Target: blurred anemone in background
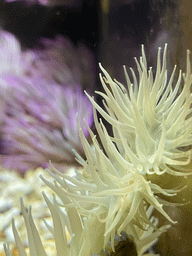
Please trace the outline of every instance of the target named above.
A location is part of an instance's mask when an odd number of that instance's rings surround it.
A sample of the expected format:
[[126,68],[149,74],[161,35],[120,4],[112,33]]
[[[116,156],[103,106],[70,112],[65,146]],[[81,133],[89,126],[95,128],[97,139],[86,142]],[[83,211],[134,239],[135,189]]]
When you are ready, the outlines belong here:
[[[81,3],[81,0],[19,0],[20,2],[24,2],[29,5],[35,4],[39,4],[47,6],[49,6],[62,5],[67,7],[72,8],[78,7]],[[18,0],[6,0],[6,2],[13,2]]]
[[31,63],[32,64],[34,59],[34,55],[32,51],[22,51],[21,46],[19,42],[16,38],[15,36],[8,32],[4,31],[0,31],[0,57],[1,61],[0,70],[0,74],[1,78],[2,76],[11,74],[13,75],[24,76],[31,67]]
[[[49,160],[53,161],[61,170],[61,166],[75,164],[72,148],[83,155],[78,133],[76,121],[76,115],[77,111],[83,126],[84,117],[90,127],[92,123],[92,111],[91,104],[82,91],[82,85],[84,80],[84,89],[89,81],[91,87],[94,82],[94,71],[89,72],[89,77],[84,77],[83,73],[88,65],[92,66],[93,61],[90,56],[86,59],[88,55],[81,53],[87,50],[82,46],[77,54],[69,41],[65,39],[60,38],[56,40],[56,47],[54,47],[53,41],[42,52],[35,50],[26,53],[22,51],[19,43],[14,36],[6,32],[2,32],[0,53],[2,62],[6,64],[1,67],[0,86],[1,93],[0,98],[3,111],[1,121],[2,163],[5,166],[10,169],[16,169],[21,172],[41,166],[46,167]],[[60,49],[63,54],[58,54]],[[86,129],[84,126],[84,131],[86,135]],[[81,65],[81,58],[83,64]]]
[[89,91],[93,91],[95,80],[95,67],[93,54],[83,44],[79,44],[77,48],[67,39],[59,35],[54,39],[41,38],[40,43],[41,47],[37,48],[37,47],[32,50],[22,50],[22,46],[16,37],[12,34],[6,31],[0,31],[0,55],[2,64],[0,67],[0,76],[9,75],[15,75],[36,78],[40,77],[49,82],[52,81],[65,86],[75,87],[78,84]]
[[47,166],[43,165],[50,160],[61,165],[74,163],[74,156],[71,150],[74,148],[81,153],[81,147],[78,135],[78,131],[76,123],[76,113],[78,112],[80,116],[87,120],[91,126],[92,114],[89,101],[83,93],[82,93],[80,88],[63,88],[55,84],[45,84],[44,81],[23,81],[19,78],[9,77],[2,82],[5,82],[7,87],[4,92],[7,96],[5,102],[5,113],[1,130],[4,150],[4,155],[10,155],[10,157],[5,157],[3,164],[10,169],[14,168],[23,171],[30,168],[35,168],[39,166]]
[[63,84],[71,87],[80,84],[83,89],[87,89],[89,91],[93,91],[94,87],[95,79],[95,66],[93,61],[94,57],[90,50],[82,44],[78,44],[78,47],[75,48],[73,44],[70,41],[63,37],[58,35],[54,40],[44,38],[40,40],[41,48],[37,48],[33,50],[35,61],[34,59],[33,67],[30,69],[31,75],[36,76],[41,75],[44,79],[49,81],[52,80],[59,84]]

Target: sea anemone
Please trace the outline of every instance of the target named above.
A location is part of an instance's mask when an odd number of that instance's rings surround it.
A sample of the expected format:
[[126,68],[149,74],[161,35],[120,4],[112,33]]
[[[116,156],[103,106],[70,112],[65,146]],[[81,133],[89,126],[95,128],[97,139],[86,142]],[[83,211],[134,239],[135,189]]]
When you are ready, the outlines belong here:
[[34,55],[32,51],[22,51],[20,43],[14,35],[6,31],[0,31],[0,59],[1,63],[0,68],[0,74],[1,78],[2,76],[10,74],[15,75],[22,76],[26,75],[27,71],[29,70],[34,59]]
[[167,46],[165,46],[162,69],[160,61],[160,48],[158,53],[156,77],[153,84],[152,68],[148,72],[144,50],[142,47],[142,56],[140,59],[140,64],[136,61],[140,78],[138,86],[134,72],[132,71],[134,79],[134,87],[131,83],[126,71],[125,72],[128,85],[128,91],[117,81],[113,81],[105,70],[101,67],[106,77],[104,79],[100,75],[102,84],[107,94],[99,92],[105,100],[104,105],[108,113],[107,113],[88,95],[93,105],[108,122],[112,125],[113,131],[113,137],[109,136],[107,131],[101,120],[99,122],[95,109],[94,116],[95,125],[101,141],[103,148],[101,148],[96,137],[88,127],[92,141],[92,146],[88,143],[80,127],[80,136],[87,160],[83,160],[76,152],[77,160],[83,167],[83,173],[77,173],[77,177],[72,178],[60,173],[54,168],[54,172],[58,175],[51,174],[55,179],[55,185],[44,179],[45,183],[53,189],[61,198],[64,195],[72,199],[73,203],[64,206],[67,207],[77,207],[83,216],[88,216],[93,212],[97,215],[98,219],[105,224],[104,241],[104,248],[110,239],[113,249],[115,248],[113,243],[116,232],[119,236],[121,232],[127,229],[135,233],[135,226],[144,227],[143,222],[150,225],[150,222],[146,215],[145,207],[150,204],[170,221],[174,223],[162,208],[165,201],[156,195],[161,194],[165,196],[175,196],[179,190],[174,189],[162,188],[150,180],[150,174],[155,174],[159,176],[166,172],[172,175],[184,175],[191,174],[191,172],[182,171],[182,167],[188,164],[191,160],[191,152],[188,148],[184,151],[180,150],[184,147],[191,145],[191,129],[192,119],[190,115],[191,96],[190,92],[191,80],[191,76],[189,56],[189,51],[187,57],[187,72],[184,76],[184,87],[179,94],[181,75],[181,71],[177,84],[173,90],[172,86],[174,70],[172,74],[170,80],[167,85],[166,56]]
[[43,78],[46,82],[51,83],[53,82],[66,87],[73,87],[80,86],[84,89],[86,89],[91,93],[95,84],[95,70],[94,57],[91,51],[84,45],[79,43],[77,47],[69,40],[59,35],[54,39],[42,38],[38,41],[41,47],[35,47],[31,50],[24,50],[16,36],[6,31],[1,30],[0,33],[0,55],[1,59],[0,73],[0,77],[7,76],[14,76],[25,77],[35,79]]
[[[97,216],[93,213],[83,219],[75,207],[67,209],[61,208],[61,203],[56,200],[55,195],[51,201],[43,191],[43,196],[51,213],[52,219],[52,225],[44,221],[47,228],[52,235],[54,243],[51,238],[42,242],[39,234],[32,216],[32,209],[30,205],[29,209],[24,208],[23,199],[21,199],[21,212],[24,218],[28,236],[28,242],[29,252],[31,256],[37,255],[38,256],[58,255],[73,256],[108,256],[113,250],[109,241],[104,251],[102,249],[104,241],[103,236],[104,228],[104,224],[98,220]],[[165,232],[169,225],[157,229],[158,220],[151,216],[151,224],[149,228],[145,226],[146,230],[141,230],[137,227],[131,236],[135,244],[138,256],[151,255],[156,255],[152,253],[144,254],[155,243],[162,232]],[[16,244],[16,247],[20,256],[26,256],[28,249],[23,245],[15,224],[15,220],[12,220],[12,226]],[[122,232],[120,237],[116,235],[113,242],[119,247],[121,243],[121,241],[128,242],[128,236],[126,232]],[[15,247],[13,250],[4,244],[4,248],[6,256],[14,255]],[[146,212],[146,216],[150,217],[154,207],[149,207]],[[62,198],[62,203],[69,203],[72,201],[68,198],[64,196]]]
[[[153,227],[148,225],[145,226],[145,230],[138,227],[136,227],[136,233],[131,233],[130,229],[128,234],[124,231],[121,232],[121,236],[115,235],[114,244],[115,242],[115,251],[114,253],[111,246],[111,242],[108,242],[105,251],[104,256],[118,255],[117,252],[118,250],[120,253],[120,255],[123,255],[123,249],[124,251],[124,255],[130,250],[130,246],[128,249],[127,247],[129,246],[130,242],[134,243],[136,251],[138,256],[147,255],[145,256],[155,255],[157,255],[153,253],[153,245],[157,242],[159,237],[162,233],[168,231],[166,230],[170,228],[170,225],[166,225],[159,228],[157,228],[157,227],[159,223],[158,219],[153,216],[151,218],[154,208],[151,206],[147,208],[146,213],[147,215],[150,219],[151,223],[153,223]],[[118,248],[121,246],[123,248]]]
[[[163,209],[163,204],[173,205],[161,197],[163,196],[170,197],[175,196],[180,189],[163,187],[159,186],[151,178],[153,173],[161,179],[163,173],[178,176],[192,173],[185,170],[191,159],[191,152],[190,148],[192,136],[191,131],[191,98],[190,88],[192,79],[190,70],[189,51],[187,57],[187,71],[184,75],[184,85],[180,93],[181,71],[175,87],[172,86],[175,68],[167,84],[166,58],[167,45],[165,46],[162,69],[160,58],[160,49],[158,53],[156,77],[154,81],[151,67],[147,72],[147,63],[143,47],[139,65],[136,59],[139,75],[139,85],[137,81],[136,76],[132,69],[134,85],[132,85],[125,69],[125,73],[128,86],[128,90],[120,83],[112,80],[106,71],[100,66],[106,77],[100,76],[106,94],[99,92],[105,100],[104,104],[106,112],[88,95],[94,107],[94,122],[102,145],[87,124],[87,128],[91,138],[91,145],[87,140],[79,120],[78,125],[80,138],[86,157],[86,161],[75,151],[76,159],[83,168],[77,169],[73,177],[60,172],[51,163],[48,172],[53,178],[54,183],[40,175],[41,179],[56,193],[59,198],[54,197],[52,202],[43,194],[46,202],[51,212],[53,220],[53,229],[47,225],[55,238],[56,250],[57,255],[85,255],[90,256],[94,254],[107,255],[107,250],[114,252],[117,238],[125,233],[132,236],[136,245],[138,254],[142,255],[157,239],[162,232],[166,231],[168,225],[157,229],[157,219],[151,216],[151,209],[155,209],[169,221],[175,223]],[[31,216],[31,209],[27,212],[21,202],[22,210],[25,221],[29,238],[30,255],[46,255]],[[112,125],[114,135],[110,136],[101,119],[98,120],[96,110]],[[17,247],[20,251],[20,255],[25,256],[25,252],[13,222],[13,229]],[[71,242],[67,243],[66,230],[70,233]],[[6,256],[12,255],[10,251],[5,245]],[[74,229],[69,225],[75,225]]]
[[[175,224],[162,208],[161,200],[155,194],[161,194],[168,196],[175,196],[177,191],[169,189],[163,189],[157,185],[150,182],[137,170],[129,170],[128,166],[123,168],[119,163],[120,159],[120,154],[119,157],[119,161],[111,162],[111,159],[106,156],[98,146],[98,143],[95,138],[93,139],[94,147],[89,146],[81,130],[80,129],[80,134],[87,159],[86,161],[79,157],[79,160],[83,166],[83,173],[77,171],[76,177],[72,177],[62,174],[53,167],[52,172],[49,172],[55,180],[54,184],[51,183],[46,179],[41,176],[43,180],[60,198],[64,202],[63,197],[68,197],[73,201],[70,203],[64,203],[65,208],[77,207],[81,215],[87,217],[91,214],[97,215],[98,220],[105,225],[103,234],[104,238],[103,248],[105,248],[108,241],[111,241],[111,245],[114,251],[114,240],[116,232],[119,236],[122,231],[127,230],[128,235],[130,230],[130,232],[136,234],[135,226],[142,228],[147,224],[153,226],[148,218],[146,214],[146,207],[150,204],[155,208],[171,222]],[[108,139],[105,143],[109,143]]]
[[[37,3],[41,5],[53,7],[51,6],[58,6],[56,5],[63,6],[61,5],[68,7],[68,8],[72,8],[76,7],[76,9],[79,5],[79,0],[70,0],[72,1],[64,0],[24,0],[25,4],[28,6],[37,4]],[[11,2],[18,1],[20,0],[4,0],[9,3]]]
[[40,48],[37,47],[33,49],[34,59],[33,64],[28,72],[34,77],[42,76],[47,82],[53,81],[57,83],[65,86],[76,87],[77,84],[80,84],[82,88],[92,92],[95,84],[95,67],[94,58],[92,52],[84,45],[79,43],[76,47],[67,39],[63,37],[58,35],[54,40],[42,38],[39,43],[43,46]]
[[[98,251],[101,246],[98,245],[103,242],[102,235],[103,228],[101,223],[98,223],[96,218],[91,215],[87,218],[83,218],[78,214],[76,207],[63,212],[59,205],[54,195],[52,202],[50,200],[43,192],[43,196],[50,210],[52,217],[53,223],[53,227],[45,221],[45,224],[53,236],[55,244],[55,250],[51,255],[49,252],[49,247],[47,251],[44,248],[37,230],[32,217],[31,211],[31,207],[27,210],[25,209],[22,198],[21,201],[21,211],[25,221],[25,224],[27,229],[29,246],[29,251],[31,256],[35,255],[40,256],[54,255],[77,256],[89,256],[94,254],[94,251]],[[25,248],[22,243],[16,228],[14,220],[12,221],[13,231],[17,247],[20,256],[26,256]],[[11,255],[11,251],[5,246],[5,251],[6,255]],[[66,196],[65,201],[67,202],[71,202]]]
[[[76,113],[78,110],[81,119],[86,118],[88,125],[92,126],[92,107],[90,102],[82,91],[89,84],[88,90],[92,91],[91,87],[94,85],[94,76],[93,59],[91,54],[83,45],[76,49],[70,41],[60,36],[53,40],[41,39],[44,50],[22,51],[19,41],[10,33],[3,31],[0,34],[0,53],[2,64],[0,68],[0,97],[1,113],[0,118],[2,163],[6,168],[15,169],[23,173],[28,169],[34,169],[40,166],[46,167],[49,160],[56,164],[59,169],[75,164],[74,155],[71,150],[74,148],[83,156],[83,152],[78,135],[78,130],[76,120]],[[85,75],[85,70],[89,71],[89,75]],[[87,134],[86,127],[83,131]]]
[[[122,166],[124,161],[131,168],[135,168],[143,174],[155,174],[160,175],[164,173],[181,176],[186,175],[185,167],[191,162],[192,128],[192,117],[191,112],[192,96],[190,89],[192,80],[189,53],[187,50],[187,70],[185,74],[180,71],[178,79],[174,87],[173,84],[176,65],[168,82],[167,76],[166,63],[167,45],[165,45],[163,56],[162,67],[160,58],[161,48],[159,48],[157,60],[157,68],[155,78],[153,80],[153,72],[151,67],[148,71],[147,64],[143,46],[142,49],[142,56],[140,59],[140,63],[136,60],[139,76],[139,83],[134,72],[131,68],[133,79],[133,85],[131,82],[125,67],[124,68],[128,91],[122,84],[115,80],[113,81],[107,72],[99,65],[105,76],[100,75],[101,82],[106,93],[96,92],[104,98],[105,111],[88,95],[93,105],[100,113],[112,126],[114,137],[110,138],[111,142],[115,142],[117,150],[123,159]],[[104,141],[103,146],[106,151],[108,146]],[[182,75],[184,82],[182,89],[181,87]],[[116,159],[116,153],[112,156]]]
[[[5,105],[5,109],[4,116],[2,120],[1,131],[4,157],[3,158],[3,165],[10,169],[15,169],[21,172],[41,166],[47,167],[49,159],[59,167],[75,164],[74,157],[72,149],[76,149],[83,157],[83,150],[79,140],[77,123],[76,122],[76,112],[78,111],[80,116],[86,118],[90,127],[93,121],[91,104],[87,98],[79,87],[74,88],[64,87],[54,83],[48,83],[42,79],[27,79],[11,76],[0,79],[1,94],[1,98]],[[84,128],[85,134],[88,134],[86,126]]]

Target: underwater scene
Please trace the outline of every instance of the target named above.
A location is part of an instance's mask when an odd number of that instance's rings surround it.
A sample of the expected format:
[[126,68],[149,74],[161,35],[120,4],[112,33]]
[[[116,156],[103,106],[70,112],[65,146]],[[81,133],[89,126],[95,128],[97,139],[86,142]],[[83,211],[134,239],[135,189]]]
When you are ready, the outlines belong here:
[[191,0],[4,0],[0,0],[0,256],[188,256],[192,255],[192,86],[192,17],[191,12],[192,4]]

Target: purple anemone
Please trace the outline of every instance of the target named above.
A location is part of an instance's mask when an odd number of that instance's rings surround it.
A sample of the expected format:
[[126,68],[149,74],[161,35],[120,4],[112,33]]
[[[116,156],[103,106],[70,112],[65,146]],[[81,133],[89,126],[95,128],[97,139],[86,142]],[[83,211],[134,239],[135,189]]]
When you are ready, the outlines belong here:
[[75,164],[73,148],[83,156],[83,152],[78,133],[78,128],[76,114],[78,113],[80,124],[83,128],[85,135],[89,135],[83,120],[84,118],[90,127],[92,123],[92,107],[90,102],[84,94],[79,86],[71,88],[61,86],[55,83],[49,84],[42,79],[33,80],[16,77],[4,77],[0,82],[4,86],[1,94],[5,107],[5,111],[1,128],[4,155],[3,160],[3,164],[10,169],[16,169],[22,172],[30,168],[33,169],[39,166],[46,167],[50,160],[62,169],[67,165]]

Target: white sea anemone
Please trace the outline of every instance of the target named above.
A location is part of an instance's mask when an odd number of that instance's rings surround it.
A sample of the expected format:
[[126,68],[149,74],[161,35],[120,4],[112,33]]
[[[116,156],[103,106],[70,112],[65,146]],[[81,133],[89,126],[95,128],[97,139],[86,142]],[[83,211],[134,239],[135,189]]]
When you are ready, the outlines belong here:
[[[131,232],[129,228],[128,233],[127,235],[126,230],[121,232],[121,236],[115,235],[114,244],[115,242],[115,253],[117,248],[120,246],[122,241],[124,242],[123,244],[126,248],[126,240],[133,242],[134,242],[136,251],[138,256],[142,256],[158,255],[153,253],[153,248],[152,248],[155,243],[157,243],[159,237],[162,233],[167,231],[168,228],[170,228],[170,225],[166,225],[159,228],[157,228],[157,227],[159,223],[158,219],[153,216],[151,217],[154,208],[152,206],[148,207],[146,211],[146,215],[150,218],[150,220],[153,225],[153,226],[146,225],[144,230],[136,226],[135,231],[137,232],[133,233]],[[111,246],[111,242],[108,242],[106,248],[104,256],[107,254],[107,256],[113,251]]]
[[[167,86],[166,57],[166,52],[167,46],[165,46],[162,69],[160,62],[160,49],[158,55],[156,77],[154,83],[151,68],[147,74],[147,65],[144,50],[142,50],[142,57],[140,60],[140,64],[136,61],[138,68],[140,79],[139,85],[137,85],[136,77],[133,71],[134,81],[134,91],[126,72],[129,92],[127,92],[124,86],[117,82],[113,81],[105,70],[101,67],[105,75],[105,79],[101,77],[101,82],[107,94],[100,93],[105,100],[104,104],[108,113],[107,113],[88,95],[93,105],[113,127],[113,137],[110,137],[103,123],[97,119],[96,110],[94,114],[95,125],[104,149],[101,149],[95,135],[89,130],[93,145],[89,145],[80,127],[80,136],[87,160],[85,161],[77,155],[77,161],[83,166],[84,170],[83,174],[78,173],[76,178],[72,178],[65,175],[61,175],[57,170],[53,170],[59,175],[57,176],[53,175],[55,179],[54,185],[43,179],[61,198],[64,195],[70,198],[74,202],[64,207],[77,207],[82,215],[87,216],[94,211],[101,223],[105,223],[105,233],[104,248],[110,239],[114,248],[113,241],[117,231],[118,236],[122,230],[129,229],[134,232],[135,226],[143,227],[143,221],[150,226],[150,222],[145,213],[145,208],[149,203],[170,221],[174,223],[162,208],[164,201],[156,195],[161,194],[168,196],[175,196],[178,190],[162,188],[156,184],[152,183],[148,174],[155,174],[160,175],[166,172],[175,175],[185,175],[189,173],[182,171],[182,167],[188,164],[191,159],[191,150],[183,151],[179,148],[191,145],[192,134],[191,129],[192,119],[190,116],[191,111],[190,107],[192,98],[190,92],[191,81],[189,51],[187,57],[187,72],[184,76],[185,83],[183,89],[179,95],[181,72],[177,83],[173,90],[172,85],[174,71]],[[107,83],[110,88],[108,90]],[[173,170],[173,167],[178,170]]]
[[[66,196],[72,200],[71,204],[64,203],[65,208],[77,207],[81,215],[88,217],[89,215],[94,213],[100,222],[105,224],[104,230],[104,240],[103,249],[106,245],[109,240],[114,251],[114,240],[116,232],[119,235],[122,231],[127,230],[136,233],[135,227],[144,228],[144,224],[152,225],[146,214],[146,207],[150,204],[155,208],[171,222],[175,223],[166,213],[162,207],[161,200],[155,194],[163,194],[167,196],[175,196],[177,191],[173,189],[163,189],[157,185],[149,181],[136,169],[129,169],[129,165],[124,166],[121,164],[122,158],[115,147],[112,144],[109,137],[106,132],[105,142],[111,152],[110,156],[106,156],[100,148],[96,139],[91,132],[94,148],[89,145],[81,129],[80,130],[80,136],[87,160],[87,162],[78,156],[79,161],[83,167],[83,173],[76,171],[76,177],[70,177],[64,174],[62,174],[52,166],[54,174],[51,171],[50,173],[55,179],[54,185],[42,177],[43,181],[59,196],[63,202]],[[114,154],[116,154],[116,159],[109,157]]]
[[[21,210],[26,226],[28,238],[28,247],[24,246],[21,238],[17,230],[14,219],[12,222],[12,227],[17,249],[20,256],[25,256],[29,254],[32,256],[52,256],[56,255],[61,256],[104,256],[108,256],[113,250],[113,246],[111,242],[109,242],[104,250],[102,250],[104,239],[103,235],[104,231],[104,224],[100,222],[94,212],[87,217],[83,217],[78,213],[76,206],[68,209],[63,209],[60,202],[53,196],[53,200],[49,199],[43,191],[43,196],[52,216],[52,224],[48,223],[46,219],[44,222],[48,230],[52,235],[53,239],[44,240],[43,243],[32,216],[32,210],[31,205],[28,210],[24,207],[22,198],[21,201]],[[145,255],[155,255],[153,254],[143,254],[155,243],[162,232],[165,232],[169,225],[157,229],[158,220],[152,217],[150,225],[145,225],[145,230],[141,230],[139,226],[135,228],[133,233],[128,230],[134,241],[138,255],[140,256]],[[13,250],[8,246],[4,244],[5,256],[15,256],[15,247]],[[126,232],[121,233],[126,235],[119,238],[119,236],[115,235],[113,244],[114,242],[117,246],[120,241],[127,238]],[[71,200],[63,195],[61,202],[65,204],[73,202]],[[146,215],[149,219],[154,207],[149,207],[146,211]]]
[[[157,220],[150,217],[150,208],[154,208],[172,223],[175,223],[163,209],[164,200],[159,195],[168,197],[175,196],[179,190],[163,188],[154,183],[150,179],[150,174],[160,175],[166,172],[172,175],[184,175],[191,173],[182,170],[191,160],[191,152],[188,148],[192,142],[191,126],[192,122],[191,113],[191,104],[192,96],[190,92],[191,81],[192,81],[190,68],[189,51],[187,57],[187,72],[184,76],[184,87],[180,93],[181,71],[176,87],[172,86],[174,71],[167,85],[166,58],[166,46],[165,46],[162,69],[160,62],[160,49],[158,54],[157,69],[155,80],[153,83],[152,70],[147,71],[147,63],[143,49],[140,64],[136,61],[139,74],[139,85],[137,85],[136,77],[133,71],[134,87],[131,83],[126,71],[125,72],[128,85],[128,91],[118,81],[113,81],[105,70],[101,67],[106,77],[100,79],[107,94],[100,93],[105,101],[106,112],[88,95],[94,107],[94,117],[95,125],[103,147],[99,144],[98,140],[87,124],[87,126],[93,144],[89,144],[79,123],[79,132],[82,145],[86,156],[86,161],[76,152],[76,159],[82,166],[84,170],[77,170],[73,177],[63,174],[51,165],[48,171],[54,179],[53,183],[41,176],[42,180],[58,195],[59,199],[53,198],[53,203],[44,195],[45,200],[51,212],[53,220],[53,229],[47,225],[55,238],[57,255],[77,256],[99,254],[102,249],[104,253],[109,242],[113,252],[115,248],[115,237],[120,236],[122,231],[132,235],[137,245],[137,251],[140,256],[154,243],[160,234],[166,230],[167,226],[157,229]],[[31,210],[28,214],[22,204],[22,210],[25,220],[29,237],[30,256],[46,255],[31,216]],[[105,126],[97,117],[96,108],[112,126],[114,135],[110,137]],[[13,223],[14,230],[17,247],[21,252],[21,256],[25,256],[24,251]],[[72,239],[69,246],[65,233],[66,228]],[[10,251],[5,247],[6,255],[9,256]]]
[[[100,92],[96,92],[104,98],[105,111],[88,95],[93,105],[108,122],[112,125],[113,131],[113,136],[111,139],[115,145],[124,162],[129,163],[130,168],[136,168],[140,173],[155,174],[160,175],[166,172],[170,174],[179,176],[186,175],[186,171],[184,168],[191,162],[191,152],[190,147],[192,144],[192,111],[191,107],[192,101],[192,94],[190,91],[192,80],[189,53],[187,50],[187,71],[183,76],[184,84],[181,88],[182,74],[181,70],[175,87],[173,84],[176,65],[169,80],[167,78],[166,61],[167,49],[167,45],[165,45],[162,68],[160,57],[161,48],[159,48],[157,60],[157,67],[155,79],[153,79],[152,67],[148,71],[147,64],[143,46],[142,49],[142,56],[140,59],[140,63],[136,60],[139,76],[139,82],[137,82],[136,76],[133,70],[131,69],[133,77],[133,85],[131,82],[125,67],[124,68],[128,91],[122,84],[115,80],[113,81],[107,72],[99,65],[105,77],[100,76],[101,81],[106,94]],[[104,141],[103,145],[106,150],[107,146]],[[117,156],[113,155],[114,159]]]
[[[75,208],[68,209],[67,211],[63,211],[59,206],[59,204],[53,195],[53,203],[43,192],[43,196],[50,210],[52,216],[53,226],[45,221],[45,225],[47,226],[49,232],[51,232],[53,236],[55,245],[53,251],[49,251],[49,247],[44,249],[44,246],[39,235],[33,219],[31,209],[31,205],[28,210],[26,210],[23,203],[23,200],[21,200],[21,211],[24,218],[25,223],[27,230],[28,238],[29,252],[31,256],[51,256],[55,255],[60,256],[90,256],[94,254],[94,252],[99,252],[100,248],[102,248],[103,241],[102,237],[103,229],[103,225],[97,221],[94,215],[91,215],[87,218],[83,218],[79,214]],[[23,244],[16,228],[14,220],[13,219],[12,226],[17,248],[20,256],[27,256],[26,249]],[[6,256],[12,255],[11,250],[8,246],[4,245]],[[70,202],[69,198],[65,198],[65,202]]]

